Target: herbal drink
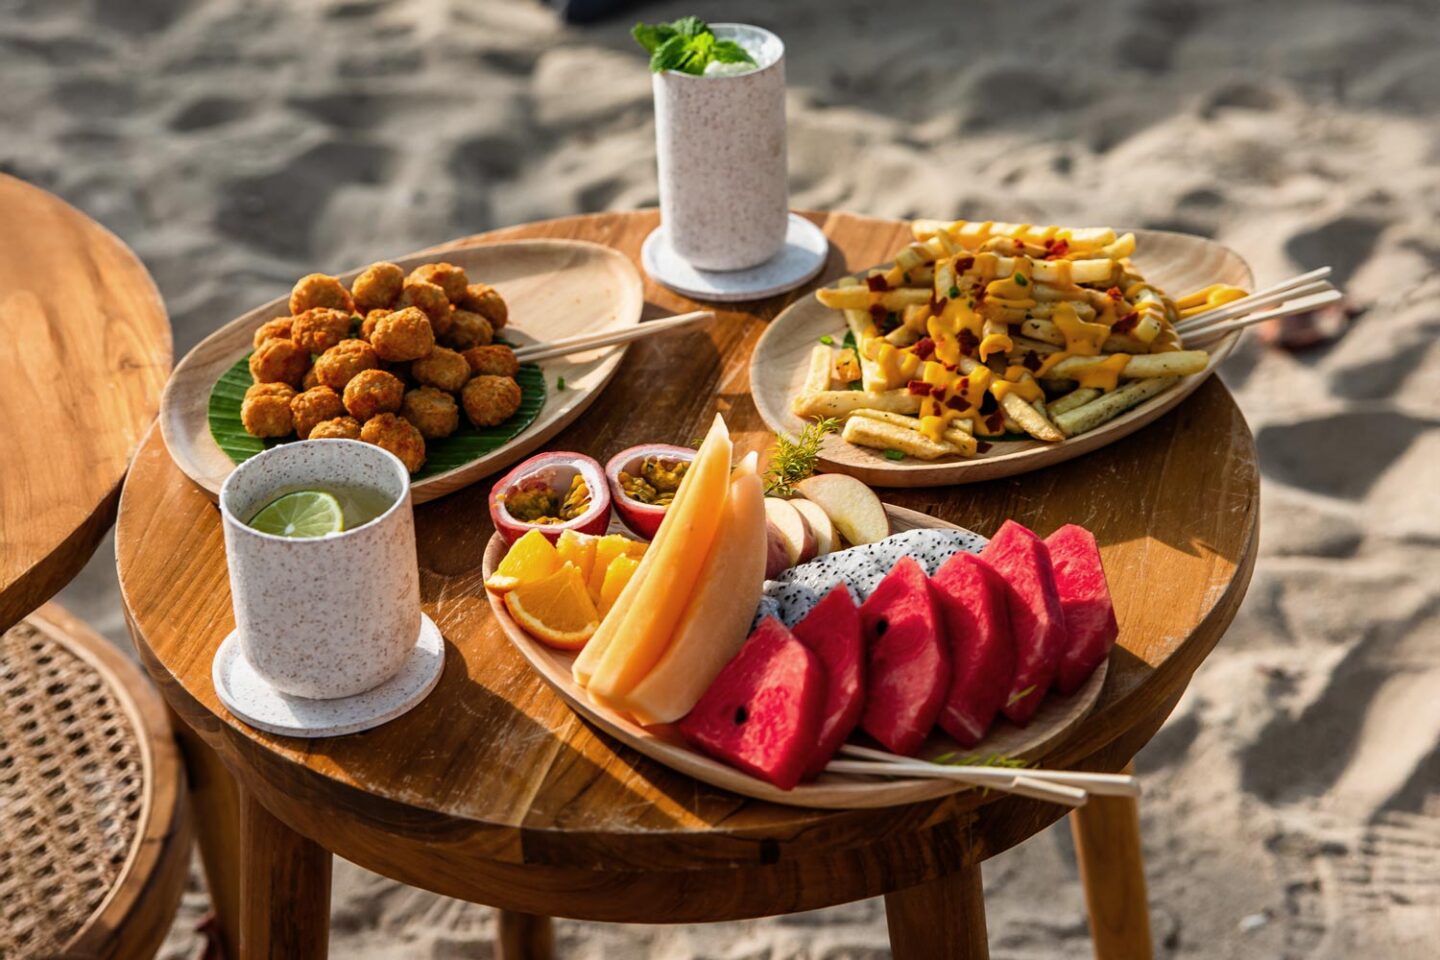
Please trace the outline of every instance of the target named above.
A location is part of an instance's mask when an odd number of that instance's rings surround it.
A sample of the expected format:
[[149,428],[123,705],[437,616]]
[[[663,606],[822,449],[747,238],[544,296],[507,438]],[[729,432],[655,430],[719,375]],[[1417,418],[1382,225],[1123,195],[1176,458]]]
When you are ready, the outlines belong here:
[[321,486],[291,486],[278,489],[262,500],[262,505],[245,520],[247,526],[264,533],[294,538],[322,537],[351,530],[377,519],[395,503],[394,497],[377,488],[348,484],[328,484]]

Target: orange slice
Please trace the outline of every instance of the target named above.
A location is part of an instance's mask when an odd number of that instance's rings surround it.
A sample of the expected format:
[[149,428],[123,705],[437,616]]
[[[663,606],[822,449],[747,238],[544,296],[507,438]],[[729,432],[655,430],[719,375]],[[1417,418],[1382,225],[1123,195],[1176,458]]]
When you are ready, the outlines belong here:
[[638,567],[640,561],[631,556],[621,555],[612,560],[606,570],[599,598],[599,612],[602,617],[607,613]]
[[584,646],[599,625],[599,616],[578,568],[567,562],[557,571],[538,581],[521,583],[505,594],[504,601],[511,615],[520,626],[533,636],[548,645],[562,649],[575,650]]
[[552,575],[561,568],[563,561],[555,547],[537,530],[531,530],[518,539],[510,548],[492,575],[485,582],[485,587],[497,592],[505,592],[514,589],[524,583],[536,582]]
[[595,562],[597,538],[567,529],[561,533],[556,544],[556,549],[562,561],[572,563],[578,568],[583,579],[589,582]]
[[593,567],[587,578],[590,591],[593,597],[599,598],[602,592],[606,573],[611,562],[618,556],[627,556],[637,559],[644,555],[648,543],[633,540],[620,534],[609,534],[596,540],[596,553]]

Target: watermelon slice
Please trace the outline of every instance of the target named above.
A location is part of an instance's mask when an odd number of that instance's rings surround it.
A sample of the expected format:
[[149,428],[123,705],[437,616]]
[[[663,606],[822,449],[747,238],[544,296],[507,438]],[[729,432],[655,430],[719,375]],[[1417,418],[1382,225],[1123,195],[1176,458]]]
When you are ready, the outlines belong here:
[[997,713],[1005,704],[1015,672],[1015,654],[1006,602],[1005,585],[987,563],[971,553],[956,553],[936,572],[931,581],[949,640],[952,659],[952,679],[938,722],[941,727],[963,746],[973,747],[986,735]]
[[948,690],[951,670],[948,646],[926,574],[913,557],[903,556],[859,609],[867,651],[865,672],[867,692],[861,722],[861,727],[893,753],[913,756],[935,724]]
[[1029,723],[1052,685],[1067,642],[1066,627],[1048,551],[1043,541],[1031,531],[1012,520],[1007,520],[980,554],[1007,584],[1007,602],[1016,655],[1016,672],[1002,710],[1010,720],[1022,727]]
[[799,641],[776,619],[766,618],[729,663],[721,671],[694,708],[678,725],[682,734],[703,751],[728,764],[788,791],[799,782],[815,745],[825,693],[825,671],[817,655]]
[[864,654],[859,613],[846,585],[842,583],[834,587],[793,630],[794,636],[818,655],[825,668],[826,686],[819,731],[811,758],[806,765],[805,777],[817,776],[858,724],[864,704]]
[[1094,536],[1084,528],[1071,523],[1056,530],[1045,541],[1050,554],[1069,639],[1059,666],[1056,685],[1062,694],[1070,694],[1079,689],[1109,654],[1118,634],[1118,627],[1099,551]]

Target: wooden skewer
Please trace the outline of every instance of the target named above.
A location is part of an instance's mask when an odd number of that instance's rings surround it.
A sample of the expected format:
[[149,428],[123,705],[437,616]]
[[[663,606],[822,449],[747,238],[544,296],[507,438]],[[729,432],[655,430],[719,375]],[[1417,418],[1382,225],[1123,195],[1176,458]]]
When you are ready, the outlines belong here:
[[664,319],[645,322],[630,327],[590,334],[584,334],[547,343],[539,343],[526,346],[515,351],[517,361],[532,362],[624,343],[654,335],[670,333],[714,319],[713,311],[701,310]]
[[[1028,776],[1029,770],[1008,771],[994,768],[947,767],[920,762],[915,765],[874,761],[844,760],[832,760],[825,768],[827,772],[889,776],[924,776],[929,778],[954,780],[975,786],[1052,802],[1073,808],[1084,805],[1088,794],[1081,788],[1045,781]],[[979,770],[984,770],[987,775],[978,775]]]
[[1342,291],[1332,289],[1326,292],[1288,302],[1282,307],[1253,314],[1237,319],[1210,324],[1199,330],[1188,330],[1182,333],[1183,340],[1187,343],[1195,343],[1207,341],[1217,336],[1256,324],[1280,318],[1308,312],[1343,299]]
[[1200,325],[1241,316],[1259,307],[1274,305],[1304,294],[1330,288],[1330,284],[1324,280],[1331,272],[1331,267],[1322,267],[1304,274],[1299,275],[1243,298],[1223,304],[1213,310],[1183,318],[1175,325],[1178,331],[1190,326]]
[[1002,779],[1018,776],[1053,784],[1079,788],[1096,795],[1139,797],[1141,789],[1138,779],[1131,775],[1073,771],[957,765],[932,763],[918,758],[904,757],[879,750],[849,743],[841,745],[840,754],[888,764],[892,767],[912,769],[918,775],[936,775],[934,771],[960,771],[970,776],[987,779]]

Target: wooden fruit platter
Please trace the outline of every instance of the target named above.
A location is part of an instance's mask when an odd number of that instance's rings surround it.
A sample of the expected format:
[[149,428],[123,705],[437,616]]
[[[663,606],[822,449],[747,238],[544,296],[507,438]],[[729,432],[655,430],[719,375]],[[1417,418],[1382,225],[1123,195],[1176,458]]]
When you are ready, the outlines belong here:
[[[786,791],[711,758],[689,746],[671,725],[642,726],[623,715],[593,703],[571,675],[576,654],[550,647],[536,640],[515,622],[499,594],[488,593],[493,613],[508,639],[533,668],[576,712],[599,728],[647,756],[707,784],[756,799],[785,805],[832,809],[854,809],[893,806],[939,797],[972,788],[955,781],[928,779],[886,779],[825,773],[816,781]],[[1035,760],[1068,735],[1094,707],[1105,682],[1107,662],[1095,670],[1083,687],[1069,697],[1050,696],[1024,730],[1001,721],[977,747],[963,748],[939,731],[932,733],[919,752],[921,758],[933,758],[949,753],[996,755]],[[887,505],[893,533],[919,528],[959,528],[915,511]],[[506,553],[507,545],[498,533],[489,542],[483,561],[483,575],[490,578]]]
[[[639,322],[644,304],[643,285],[630,259],[607,247],[584,241],[537,239],[426,251],[394,259],[407,272],[420,265],[440,261],[452,263],[493,285],[509,305],[511,321],[502,332],[514,347],[633,326]],[[261,305],[226,324],[195,347],[178,364],[162,398],[159,421],[165,443],[176,464],[213,499],[236,463],[212,437],[209,407],[216,382],[251,351],[254,332],[275,315],[288,313],[285,297]],[[541,399],[531,421],[516,436],[472,459],[419,478],[412,485],[414,500],[420,504],[480,480],[538,448],[583,413],[616,372],[626,348],[623,344],[544,361],[536,376]],[[360,271],[355,270],[338,276],[348,286]]]
[[[1131,434],[1174,408],[1199,386],[1231,352],[1239,338],[1239,330],[1205,346],[1211,355],[1204,371],[1181,378],[1176,385],[1092,431],[1054,443],[1028,439],[994,442],[989,449],[967,458],[949,457],[931,461],[908,459],[898,462],[887,457],[885,451],[849,444],[835,434],[825,438],[819,456],[826,470],[848,473],[875,487],[917,487],[978,482],[1040,469],[1088,453]],[[773,320],[755,347],[750,366],[751,392],[761,417],[773,431],[797,434],[806,422],[791,411],[792,400],[801,392],[807,371],[807,357],[820,338],[838,338],[845,326],[838,313],[806,294]],[[1149,280],[1165,290],[1188,291],[1219,283],[1249,288],[1254,280],[1248,264],[1231,249],[1206,238],[1163,231],[1137,230],[1135,262]]]

